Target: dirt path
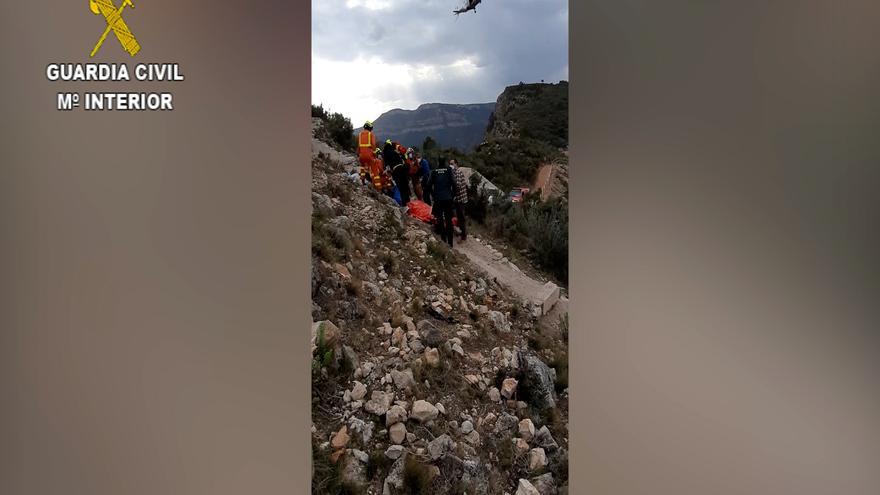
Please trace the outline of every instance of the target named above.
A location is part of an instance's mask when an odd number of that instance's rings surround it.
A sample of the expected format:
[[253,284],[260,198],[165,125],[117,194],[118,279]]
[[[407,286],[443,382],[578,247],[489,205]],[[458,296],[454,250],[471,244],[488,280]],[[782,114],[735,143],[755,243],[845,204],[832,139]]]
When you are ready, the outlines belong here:
[[548,286],[543,282],[532,278],[523,272],[485,241],[470,236],[466,242],[459,242],[455,244],[455,250],[465,255],[475,265],[486,272],[488,276],[495,279],[502,285],[522,299],[542,306],[548,298]]

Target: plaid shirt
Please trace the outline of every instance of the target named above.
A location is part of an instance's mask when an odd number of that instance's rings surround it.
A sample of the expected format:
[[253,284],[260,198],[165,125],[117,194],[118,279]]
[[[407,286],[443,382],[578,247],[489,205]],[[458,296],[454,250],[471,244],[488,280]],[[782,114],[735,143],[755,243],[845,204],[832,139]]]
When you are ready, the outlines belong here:
[[468,199],[468,191],[467,182],[462,171],[457,166],[454,171],[454,175],[456,187],[456,195],[454,199],[455,203],[467,203]]

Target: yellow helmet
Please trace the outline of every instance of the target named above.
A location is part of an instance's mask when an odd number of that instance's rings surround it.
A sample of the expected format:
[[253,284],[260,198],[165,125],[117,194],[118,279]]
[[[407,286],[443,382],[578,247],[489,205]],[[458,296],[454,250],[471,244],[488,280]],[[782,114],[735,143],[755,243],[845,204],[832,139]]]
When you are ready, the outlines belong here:
[[368,130],[373,128],[373,122],[371,121],[366,121],[363,127]]
[[388,144],[393,144],[391,139],[390,138],[386,140],[385,143]]

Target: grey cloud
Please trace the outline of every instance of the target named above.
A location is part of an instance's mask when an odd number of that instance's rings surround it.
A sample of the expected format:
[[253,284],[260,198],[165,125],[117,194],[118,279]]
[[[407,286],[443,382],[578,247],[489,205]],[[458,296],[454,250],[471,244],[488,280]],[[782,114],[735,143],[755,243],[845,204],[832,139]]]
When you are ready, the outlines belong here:
[[[396,0],[389,9],[373,11],[363,8],[347,9],[344,0],[321,0],[319,7],[313,7],[313,53],[323,58],[338,61],[377,57],[386,62],[417,65],[424,64],[445,66],[465,58],[471,58],[480,68],[475,78],[462,78],[447,74],[445,80],[424,82],[413,87],[410,97],[417,101],[474,102],[493,101],[505,86],[522,81],[529,82],[567,77],[568,55],[567,0],[484,0],[475,14],[471,12],[455,18],[450,12],[461,4],[460,0]],[[389,96],[396,100],[402,99],[389,88]]]

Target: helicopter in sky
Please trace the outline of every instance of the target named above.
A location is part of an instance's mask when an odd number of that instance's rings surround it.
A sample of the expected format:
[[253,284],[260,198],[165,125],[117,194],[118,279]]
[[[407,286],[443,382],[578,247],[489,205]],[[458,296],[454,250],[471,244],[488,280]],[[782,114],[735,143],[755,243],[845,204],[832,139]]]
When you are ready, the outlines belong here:
[[463,7],[452,12],[456,15],[458,15],[466,12],[472,10],[476,13],[476,6],[481,3],[482,0],[467,0]]

